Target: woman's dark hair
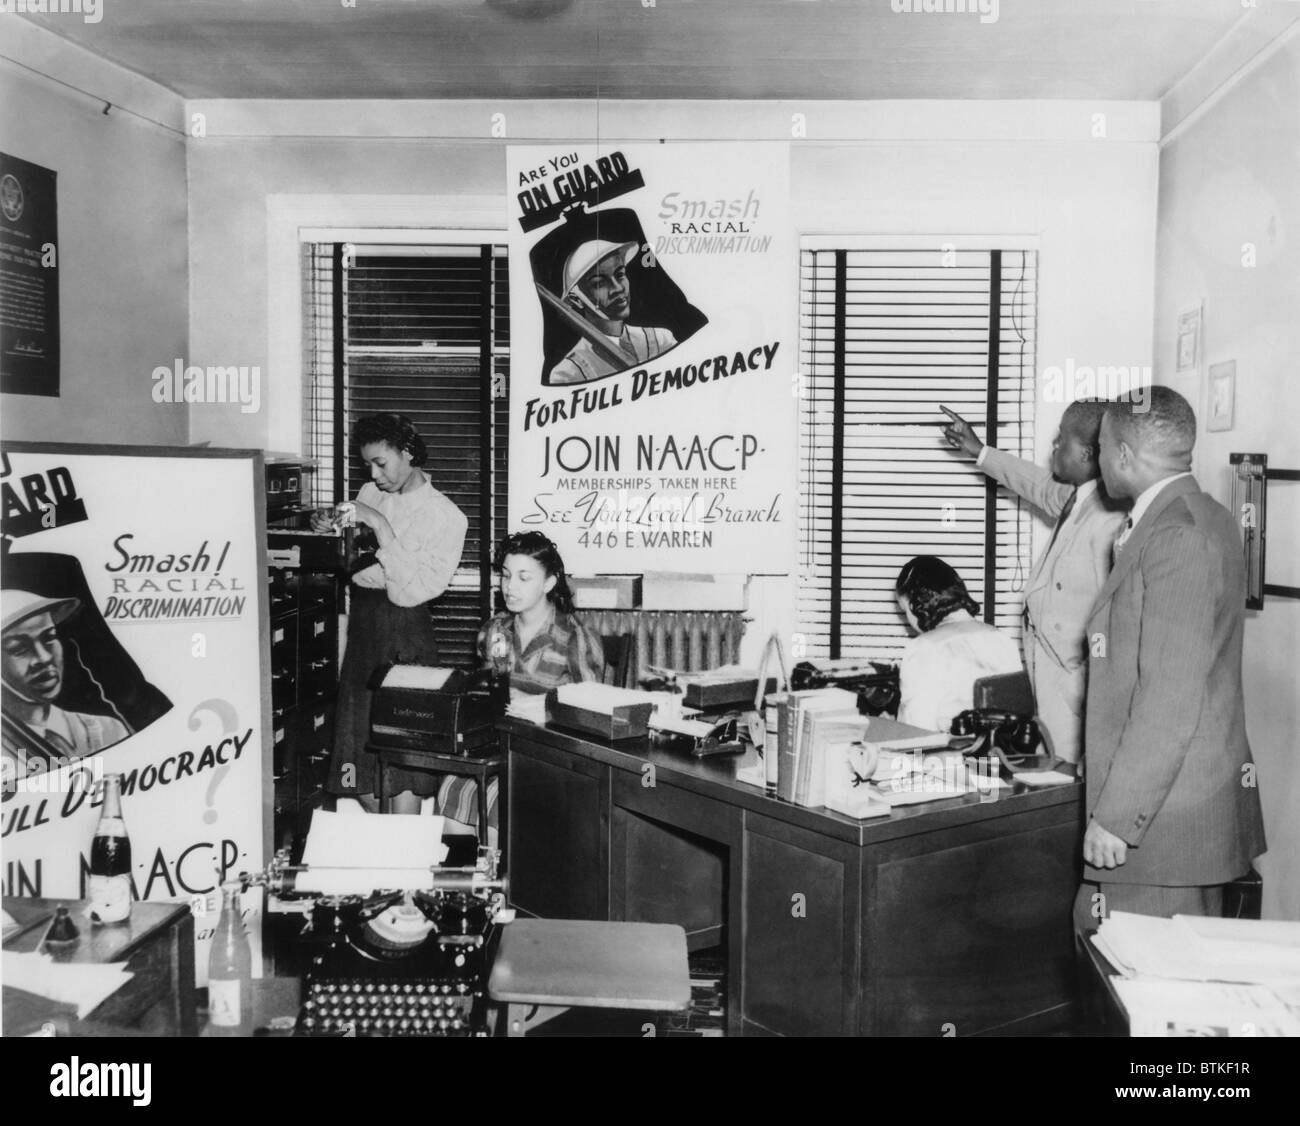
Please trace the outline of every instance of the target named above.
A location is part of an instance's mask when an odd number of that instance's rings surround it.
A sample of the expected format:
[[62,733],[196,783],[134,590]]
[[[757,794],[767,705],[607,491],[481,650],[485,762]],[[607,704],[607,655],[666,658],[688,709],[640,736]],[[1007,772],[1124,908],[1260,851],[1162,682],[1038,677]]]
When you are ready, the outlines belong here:
[[419,466],[425,462],[427,453],[425,444],[410,419],[403,415],[392,413],[381,413],[359,417],[353,425],[353,441],[358,449],[370,444],[384,443],[397,450],[409,452],[412,465]]
[[499,571],[508,555],[524,555],[532,558],[542,565],[547,575],[555,577],[556,583],[547,596],[558,611],[571,615],[575,609],[572,592],[569,586],[563,561],[554,543],[540,532],[530,531],[507,535],[498,543],[493,566]]
[[933,556],[918,556],[909,561],[900,571],[896,584],[896,593],[906,599],[921,631],[927,632],[933,629],[956,609],[966,609],[973,617],[979,614],[979,604],[970,598],[964,583],[956,571],[943,560]]

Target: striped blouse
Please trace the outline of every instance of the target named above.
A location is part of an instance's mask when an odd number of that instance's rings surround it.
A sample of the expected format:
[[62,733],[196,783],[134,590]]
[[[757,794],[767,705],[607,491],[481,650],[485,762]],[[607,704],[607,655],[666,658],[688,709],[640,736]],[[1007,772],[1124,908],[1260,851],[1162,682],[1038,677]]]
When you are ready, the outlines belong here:
[[[555,611],[551,621],[521,648],[514,626],[514,615],[501,613],[488,620],[478,632],[477,650],[484,664],[495,663],[503,671],[509,671],[511,690],[533,695],[542,694],[562,684],[584,681],[601,681],[605,669],[601,638],[575,616]],[[436,807],[441,815],[469,825],[477,825],[477,785],[474,779],[449,775],[442,781]],[[497,778],[489,780],[488,799],[489,844],[497,827]]]
[[477,650],[484,664],[494,663],[503,671],[509,671],[511,688],[529,694],[545,693],[561,684],[602,680],[604,670],[604,657],[601,639],[576,616],[554,611],[550,623],[541,629],[522,648],[514,626],[514,615],[501,613],[488,620],[478,632]]

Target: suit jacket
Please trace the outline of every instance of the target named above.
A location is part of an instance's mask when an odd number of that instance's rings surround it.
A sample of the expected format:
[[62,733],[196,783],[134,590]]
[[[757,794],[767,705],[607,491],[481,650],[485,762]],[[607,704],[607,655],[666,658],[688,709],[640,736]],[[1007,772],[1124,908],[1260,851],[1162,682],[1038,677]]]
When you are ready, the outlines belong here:
[[[1069,523],[1063,527],[1048,551],[1035,562],[1025,589],[1025,605],[1038,641],[1064,670],[1073,671],[1083,668],[1087,658],[1085,629],[1095,598],[1109,575],[1112,544],[1125,517],[1124,511],[1110,500],[1099,487],[1078,503]],[[981,469],[1052,519],[1058,518],[1074,487],[1054,480],[1049,470],[989,446]]]
[[1166,486],[1143,515],[1124,546],[1090,616],[1086,740],[1088,813],[1130,846],[1126,863],[1113,871],[1086,867],[1084,879],[1169,886],[1220,884],[1241,876],[1265,847],[1261,811],[1248,742],[1244,718],[1241,673],[1246,584],[1241,539],[1231,514],[1187,476]]

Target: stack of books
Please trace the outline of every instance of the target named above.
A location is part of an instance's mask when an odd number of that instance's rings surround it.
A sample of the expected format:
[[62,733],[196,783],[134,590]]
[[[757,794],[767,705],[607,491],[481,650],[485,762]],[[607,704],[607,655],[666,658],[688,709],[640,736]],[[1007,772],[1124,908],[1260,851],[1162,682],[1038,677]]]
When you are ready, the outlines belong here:
[[893,802],[882,794],[879,787],[865,785],[866,778],[855,780],[853,764],[873,757],[862,753],[865,744],[878,756],[947,746],[947,734],[927,731],[883,716],[869,717],[858,714],[856,693],[833,687],[783,693],[775,697],[777,712],[778,797],[809,808],[823,806],[856,818],[887,815]]

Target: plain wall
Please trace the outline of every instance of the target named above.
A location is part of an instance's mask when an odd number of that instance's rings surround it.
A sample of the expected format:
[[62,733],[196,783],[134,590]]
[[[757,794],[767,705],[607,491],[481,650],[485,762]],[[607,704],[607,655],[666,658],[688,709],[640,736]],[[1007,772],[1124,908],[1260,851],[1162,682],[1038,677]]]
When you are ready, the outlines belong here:
[[[1186,395],[1198,412],[1195,472],[1203,487],[1224,504],[1231,503],[1230,452],[1265,453],[1272,468],[1299,469],[1300,365],[1300,38],[1294,37],[1198,118],[1182,129],[1161,152],[1155,332],[1158,378]],[[1300,746],[1300,696],[1296,686],[1300,663],[1300,601],[1269,596],[1262,611],[1247,611],[1244,659],[1244,686],[1248,732],[1258,767],[1269,849],[1258,867],[1265,879],[1264,912],[1268,918],[1300,919]],[[1268,489],[1266,578],[1269,583],[1300,587],[1300,483],[1274,482]],[[1235,421],[1231,431],[1209,432],[1205,411],[1209,364],[1236,361]],[[1176,326],[1179,312],[1205,303],[1203,371],[1190,377],[1176,373]]]
[[[1158,117],[1154,104],[1106,104],[1106,137],[1095,136],[1096,103],[833,103],[808,114],[810,139],[790,143],[793,220],[799,234],[911,235],[995,241],[1001,236],[1037,238],[1039,250],[1039,369],[1067,364],[1151,368]],[[363,227],[379,212],[391,213],[395,227],[447,218],[447,226],[505,226],[505,143],[471,135],[500,105],[464,103],[423,119],[411,105],[376,103],[206,103],[186,107],[206,114],[210,135],[190,145],[191,344],[197,364],[258,364],[264,373],[263,410],[255,415],[209,405],[191,416],[192,437],[218,444],[296,448],[297,427],[276,420],[299,396],[300,366],[267,343],[297,307],[300,282],[293,268],[275,270],[267,255],[287,214],[313,214],[311,201],[321,201],[340,226],[353,214]],[[707,161],[707,136],[770,141],[775,121],[785,128],[791,117],[780,103],[601,104],[601,144],[613,146],[616,138],[663,138],[697,145]],[[789,642],[795,634],[795,578],[754,579],[750,587],[751,623],[741,657],[754,660],[770,632]],[[590,105],[528,103],[524,142],[584,139]],[[1038,457],[1045,457],[1065,403],[1040,400],[1035,422]],[[458,198],[481,203],[474,223],[462,224],[447,205]],[[413,137],[400,135],[421,128],[468,135]],[[507,112],[518,142],[523,108]],[[293,254],[293,242],[282,239],[276,255]]]
[[[76,93],[5,68],[0,75],[0,150],[57,172],[60,331],[60,396],[0,395],[3,437],[10,439],[180,446],[188,442],[188,412],[185,404],[154,403],[152,370],[186,356],[189,330],[185,137],[116,108],[105,115],[102,105]],[[173,95],[178,118],[182,101]]]

